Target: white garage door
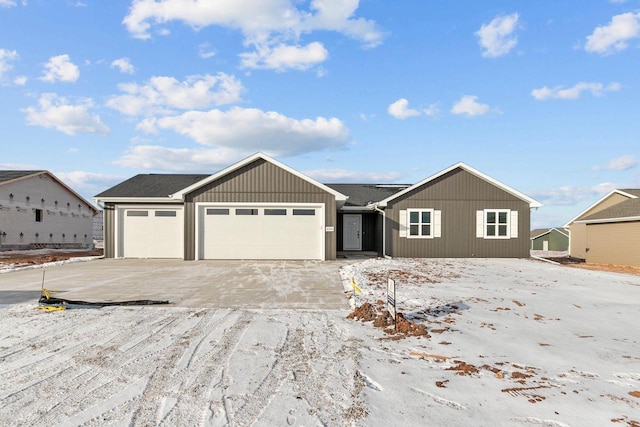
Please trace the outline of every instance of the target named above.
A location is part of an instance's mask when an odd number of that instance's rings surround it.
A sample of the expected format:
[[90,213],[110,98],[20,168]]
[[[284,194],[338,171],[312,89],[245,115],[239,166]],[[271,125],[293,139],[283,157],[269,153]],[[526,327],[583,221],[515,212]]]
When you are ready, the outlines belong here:
[[200,258],[207,259],[324,259],[324,241],[323,236],[324,210],[318,206],[292,206],[274,205],[270,206],[203,206],[199,211],[201,228],[200,232]]
[[183,258],[183,216],[182,209],[160,208],[131,208],[122,210],[122,256],[129,258]]

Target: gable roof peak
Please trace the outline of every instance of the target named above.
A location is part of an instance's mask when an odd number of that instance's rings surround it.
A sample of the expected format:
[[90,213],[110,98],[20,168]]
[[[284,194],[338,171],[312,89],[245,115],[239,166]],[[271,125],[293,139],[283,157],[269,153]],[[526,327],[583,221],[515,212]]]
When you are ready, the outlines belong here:
[[423,180],[379,202],[379,206],[385,207],[389,201],[391,201],[405,194],[442,176],[458,168],[462,169],[496,186],[522,200],[529,203],[530,208],[537,208],[542,206],[541,203],[485,174],[463,162],[458,162]]
[[169,198],[176,199],[183,199],[186,194],[200,187],[216,180],[236,170],[257,160],[261,159],[278,167],[312,184],[333,195],[337,201],[346,201],[347,196],[284,164],[262,152],[257,152],[252,155],[210,176],[170,195]]
[[621,195],[630,199],[636,199],[640,197],[640,189],[614,189],[599,199],[594,203],[584,210],[565,224],[564,227],[569,227],[571,223],[575,222],[582,217],[588,212],[598,205],[612,196],[612,195],[617,194]]

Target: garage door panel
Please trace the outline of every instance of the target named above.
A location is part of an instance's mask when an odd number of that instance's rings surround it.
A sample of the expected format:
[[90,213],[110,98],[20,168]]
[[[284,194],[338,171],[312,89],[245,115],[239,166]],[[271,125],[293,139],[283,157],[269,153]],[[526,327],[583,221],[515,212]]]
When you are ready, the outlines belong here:
[[125,209],[123,217],[122,231],[123,245],[123,256],[129,258],[183,258],[183,215],[181,209],[150,208],[146,209]]
[[[323,216],[319,207],[302,206],[293,208],[276,205],[265,207],[256,207],[250,206],[205,208],[201,210],[201,226],[200,237],[202,258],[207,259],[322,259],[324,251],[323,242]],[[294,215],[294,210],[302,211],[307,215]],[[248,213],[250,210],[258,215],[242,215],[237,213]]]

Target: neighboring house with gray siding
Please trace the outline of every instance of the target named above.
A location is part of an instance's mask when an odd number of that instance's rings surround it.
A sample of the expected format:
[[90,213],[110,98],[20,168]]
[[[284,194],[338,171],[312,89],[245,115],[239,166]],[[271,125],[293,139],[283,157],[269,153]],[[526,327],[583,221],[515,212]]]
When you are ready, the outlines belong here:
[[584,259],[588,262],[636,266],[640,266],[640,189],[617,189],[606,195],[570,221],[564,226],[570,228],[570,256]]
[[569,247],[569,230],[562,228],[546,228],[542,229],[532,230],[530,234],[531,244],[531,250],[554,251],[568,251]]
[[39,247],[76,248],[93,247],[93,218],[97,211],[90,203],[48,171],[42,170],[0,170],[0,249],[23,249]]
[[528,235],[531,208],[541,206],[537,202],[462,163],[453,166],[415,185],[379,184],[321,184],[260,152],[213,175],[138,175],[94,197],[104,207],[105,257],[180,258],[187,260],[204,259],[304,259],[335,260],[338,251],[375,251],[380,255],[402,257],[529,257]]

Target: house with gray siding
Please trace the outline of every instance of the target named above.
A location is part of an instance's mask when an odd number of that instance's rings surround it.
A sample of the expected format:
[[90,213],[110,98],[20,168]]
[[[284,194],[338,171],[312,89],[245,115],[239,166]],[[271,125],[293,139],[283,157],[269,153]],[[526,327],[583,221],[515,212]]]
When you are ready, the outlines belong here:
[[339,251],[376,251],[380,256],[401,257],[528,257],[530,209],[541,206],[538,202],[462,163],[450,167],[416,184],[322,184],[262,153],[257,153],[213,175],[169,175],[147,174],[138,175],[95,196],[95,200],[104,208],[105,257],[208,259],[300,259],[333,260]]
[[44,247],[61,248],[84,248],[93,246],[93,217],[98,212],[96,208],[47,170],[2,170],[0,174],[0,250],[23,249]]

